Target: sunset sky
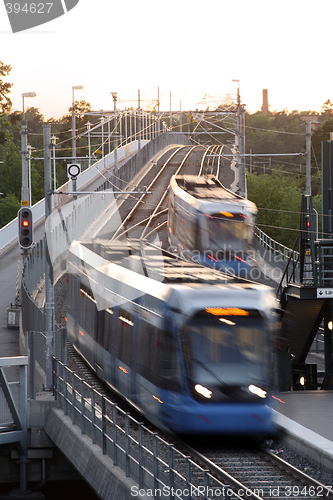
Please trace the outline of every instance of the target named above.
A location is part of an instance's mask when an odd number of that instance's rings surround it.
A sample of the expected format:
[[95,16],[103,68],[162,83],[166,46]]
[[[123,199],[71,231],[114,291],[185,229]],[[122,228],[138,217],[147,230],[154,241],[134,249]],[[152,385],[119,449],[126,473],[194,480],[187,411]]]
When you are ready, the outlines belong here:
[[250,113],[259,110],[262,102],[262,89],[267,88],[271,111],[285,108],[318,111],[327,99],[333,100],[333,86],[331,21],[333,8],[332,0],[279,0],[239,0],[234,2],[223,0],[171,0],[164,2],[153,0],[81,0],[70,12],[42,26],[14,34],[11,30],[4,3],[0,4],[0,61],[13,67],[7,80],[13,83],[11,98],[15,109],[21,110],[21,92],[35,91],[38,97],[25,100],[25,107],[38,107],[46,118],[63,116],[71,105],[73,85],[83,85],[83,89],[75,93],[75,99],[90,101],[93,109],[112,109],[113,104],[110,92],[117,91],[119,99],[118,109],[134,105],[140,88],[143,107],[157,97],[157,87],[161,93],[161,109],[169,110],[169,93],[172,92],[172,109],[179,109],[181,99],[183,110],[202,107],[203,97],[208,94],[217,105],[224,94],[236,94],[237,86],[233,79],[239,80],[241,99]]

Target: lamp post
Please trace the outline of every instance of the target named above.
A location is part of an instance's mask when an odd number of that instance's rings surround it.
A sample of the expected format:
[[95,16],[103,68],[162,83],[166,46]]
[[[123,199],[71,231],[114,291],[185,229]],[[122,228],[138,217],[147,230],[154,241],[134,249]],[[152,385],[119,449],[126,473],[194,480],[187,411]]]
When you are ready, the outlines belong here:
[[31,153],[34,148],[30,145],[28,143],[27,147],[27,151],[28,167],[29,186],[29,206],[32,206],[32,202],[31,183]]
[[75,162],[76,152],[76,139],[75,120],[75,115],[74,96],[74,91],[77,90],[82,90],[83,86],[78,85],[76,86],[72,86],[72,161]]
[[244,156],[245,152],[245,113],[244,108],[241,104],[240,91],[240,79],[233,79],[232,82],[236,82],[238,84],[237,87],[237,138],[238,144],[237,149],[239,170],[240,192],[241,196],[245,198],[247,197],[246,181],[245,170],[245,160]]
[[91,123],[88,121],[86,124],[88,132],[88,146],[89,162],[89,168],[91,165],[91,146],[90,137]]
[[27,123],[25,119],[24,98],[29,97],[35,97],[37,93],[33,92],[21,93],[22,97],[22,111],[21,134],[21,143],[22,165],[22,178],[21,201],[21,206],[30,206],[29,201],[28,181],[27,164],[27,132],[28,134],[27,127]]

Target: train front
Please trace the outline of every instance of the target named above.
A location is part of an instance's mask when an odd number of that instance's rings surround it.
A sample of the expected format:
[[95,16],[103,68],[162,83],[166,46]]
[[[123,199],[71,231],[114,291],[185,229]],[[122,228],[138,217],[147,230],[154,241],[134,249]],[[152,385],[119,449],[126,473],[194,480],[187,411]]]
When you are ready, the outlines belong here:
[[276,301],[270,288],[254,286],[254,290],[228,287],[224,292],[226,296],[221,301],[212,296],[202,297],[201,301],[205,306],[196,309],[189,320],[179,329],[186,377],[186,394],[175,408],[174,416],[177,420],[177,431],[181,433],[197,433],[272,434],[275,430],[271,409],[272,397],[272,376],[271,341],[276,329],[276,316],[274,310]]
[[254,266],[254,262],[250,254],[252,249],[253,239],[253,230],[256,210],[255,205],[244,199],[245,206],[237,205],[225,202],[219,207],[217,202],[215,208],[213,203],[207,207],[200,219],[199,224],[201,227],[201,258],[204,264],[217,269],[231,272],[237,276],[243,276],[251,280],[251,272]]

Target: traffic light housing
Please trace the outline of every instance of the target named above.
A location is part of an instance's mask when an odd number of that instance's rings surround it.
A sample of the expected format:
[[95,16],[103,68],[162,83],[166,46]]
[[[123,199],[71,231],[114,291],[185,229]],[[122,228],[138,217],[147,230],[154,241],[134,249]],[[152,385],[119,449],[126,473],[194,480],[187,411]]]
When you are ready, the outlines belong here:
[[19,225],[18,230],[18,234],[19,244],[22,249],[28,249],[32,246],[33,242],[33,224],[32,211],[26,207],[22,207],[18,213],[18,223]]

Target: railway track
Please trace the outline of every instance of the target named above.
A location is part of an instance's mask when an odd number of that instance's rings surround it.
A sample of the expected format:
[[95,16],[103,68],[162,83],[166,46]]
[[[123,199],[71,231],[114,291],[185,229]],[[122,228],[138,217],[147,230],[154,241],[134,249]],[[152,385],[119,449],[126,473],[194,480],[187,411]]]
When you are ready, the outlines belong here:
[[292,498],[296,499],[333,498],[333,485],[325,485],[317,480],[266,449],[250,442],[245,446],[236,444],[231,440],[226,440],[228,444],[216,444],[216,439],[214,445],[211,441],[210,446],[205,445],[200,447],[200,451],[191,447],[187,448],[189,453],[197,460],[200,465],[207,468],[222,481],[229,483],[234,492],[245,492],[245,497],[266,500],[276,497],[280,499]]
[[[163,472],[163,463],[167,468],[172,450],[173,469],[177,472],[177,477],[184,479],[190,475],[195,495],[199,496],[199,491],[203,492],[202,477],[195,468],[191,467],[191,462],[195,462],[199,467],[199,471],[208,470],[210,474],[210,480],[206,498],[214,498],[221,497],[223,492],[224,496],[231,499],[250,498],[257,500],[266,500],[274,498],[285,499],[304,499],[333,498],[333,485],[325,485],[254,442],[249,440],[244,446],[244,437],[240,445],[239,440],[220,436],[202,439],[198,437],[182,440],[177,436],[166,434],[158,430],[101,381],[90,369],[77,353],[73,347],[68,345],[69,366],[76,374],[92,387],[97,395],[96,402],[100,404],[103,397],[115,404],[125,413],[130,415],[137,421],[143,421],[143,425],[154,435],[159,434],[158,455],[161,466],[161,478],[167,481],[166,471]],[[156,450],[152,437],[148,435],[145,439],[145,448],[153,453],[154,445]],[[130,431],[133,438],[137,439],[138,429],[134,424]],[[125,425],[124,418],[120,415],[117,421],[117,426],[121,427]],[[109,405],[108,415],[112,422],[112,406]],[[86,390],[87,398],[91,397]]]
[[[258,500],[270,499],[275,497],[281,499],[293,498],[298,499],[333,498],[331,484],[326,486],[274,455],[262,449],[252,449],[236,446],[227,448],[224,444],[219,447],[216,443],[210,447],[192,447],[174,437],[173,441],[181,451],[174,453],[174,467],[183,478],[187,475],[189,458],[211,473],[220,482],[211,488],[212,498],[221,496],[221,483],[226,489],[226,495],[230,498],[254,498]],[[132,200],[130,208],[127,200],[121,209],[127,212],[124,221],[126,232],[139,228],[139,237],[146,236],[153,220],[155,226],[159,214],[163,214],[166,192],[170,177],[180,171],[184,173],[202,173],[207,166],[212,168],[216,176],[220,170],[220,159],[209,158],[209,154],[221,154],[222,148],[209,148],[205,150],[201,146],[191,147],[176,148],[167,160],[153,166],[143,181],[154,193],[154,198],[147,199],[148,195],[143,196],[138,200]],[[101,398],[106,397],[126,412],[130,412],[137,420],[143,420],[141,414],[134,413],[122,398],[108,389],[87,366],[73,348],[69,346],[68,350],[71,361],[68,365],[97,392]],[[163,463],[168,463],[170,451],[170,435],[158,434],[166,444],[159,447],[159,456]],[[158,432],[150,423],[144,420],[144,425],[154,432]],[[152,442],[145,442],[147,449],[153,446]],[[113,238],[121,237],[122,232],[113,234]],[[192,474],[192,481],[195,485],[196,477]],[[117,425],[123,425],[120,417]],[[137,431],[134,427],[133,432],[136,436]]]

